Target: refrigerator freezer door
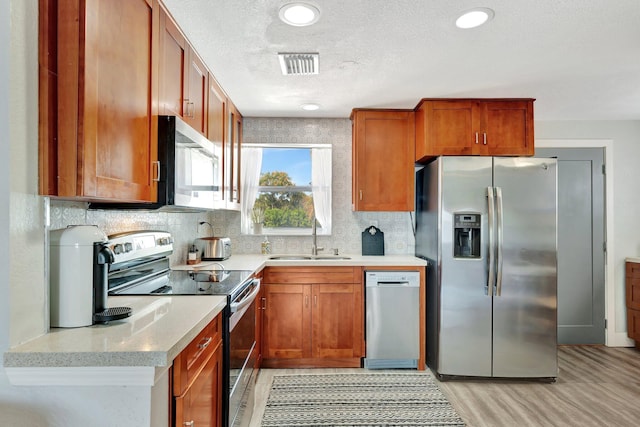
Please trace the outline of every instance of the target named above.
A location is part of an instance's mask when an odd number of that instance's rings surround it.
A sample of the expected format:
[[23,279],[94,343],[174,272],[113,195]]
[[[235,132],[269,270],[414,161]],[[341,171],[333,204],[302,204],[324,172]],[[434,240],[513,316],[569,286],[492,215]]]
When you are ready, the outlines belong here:
[[494,296],[493,365],[493,376],[526,378],[541,377],[557,377],[557,328],[556,313],[557,303],[556,294],[557,282],[556,233],[557,221],[556,160],[533,158],[494,158],[494,186],[502,192],[502,265],[497,273],[502,275],[502,283],[499,295]]
[[[443,157],[438,160],[441,164],[440,196],[441,200],[440,231],[440,293],[438,363],[437,372],[442,375],[471,376],[491,376],[491,335],[492,319],[491,315],[492,297],[486,292],[488,276],[488,220],[487,187],[492,186],[492,159],[488,157]],[[454,258],[454,213],[470,213],[480,213],[481,225],[481,258]]]

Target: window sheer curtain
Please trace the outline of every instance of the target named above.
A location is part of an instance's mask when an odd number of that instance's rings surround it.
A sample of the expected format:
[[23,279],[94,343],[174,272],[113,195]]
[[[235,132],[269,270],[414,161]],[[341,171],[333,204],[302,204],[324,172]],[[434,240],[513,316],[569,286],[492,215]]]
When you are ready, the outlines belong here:
[[243,185],[243,190],[241,193],[241,226],[242,232],[248,234],[252,232],[251,212],[255,202],[258,190],[261,167],[262,159],[262,148],[256,147],[243,147],[241,159],[241,178]]
[[329,148],[311,148],[312,168],[312,190],[315,215],[322,228],[318,234],[329,235],[332,227],[331,208],[332,164],[331,160],[332,150]]

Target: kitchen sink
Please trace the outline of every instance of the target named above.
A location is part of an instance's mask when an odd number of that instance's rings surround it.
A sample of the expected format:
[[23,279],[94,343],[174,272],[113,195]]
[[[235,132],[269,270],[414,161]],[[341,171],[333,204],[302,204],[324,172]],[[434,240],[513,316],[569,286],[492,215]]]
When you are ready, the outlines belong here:
[[315,255],[317,256],[309,255],[274,255],[269,257],[270,260],[348,260],[352,258],[347,256],[331,255]]

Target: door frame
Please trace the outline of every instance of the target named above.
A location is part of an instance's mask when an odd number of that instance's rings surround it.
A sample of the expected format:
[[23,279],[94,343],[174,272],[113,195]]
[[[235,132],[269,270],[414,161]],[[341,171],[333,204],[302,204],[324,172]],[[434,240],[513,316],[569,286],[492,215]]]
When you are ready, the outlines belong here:
[[606,322],[605,345],[611,347],[624,347],[633,346],[633,342],[627,337],[626,329],[622,332],[618,331],[618,326],[616,322],[615,269],[614,214],[613,216],[614,203],[613,182],[614,178],[613,157],[613,140],[607,139],[536,139],[535,148],[604,148],[605,178],[605,196],[604,200],[605,230],[605,239],[607,250],[605,256],[605,316]]

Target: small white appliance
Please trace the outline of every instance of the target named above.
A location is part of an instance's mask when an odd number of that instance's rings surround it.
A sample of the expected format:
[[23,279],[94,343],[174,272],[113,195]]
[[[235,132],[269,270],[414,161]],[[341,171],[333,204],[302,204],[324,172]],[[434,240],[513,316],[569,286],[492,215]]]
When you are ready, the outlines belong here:
[[63,229],[50,231],[50,327],[83,327],[131,316],[131,309],[127,307],[107,308],[107,279],[108,267],[113,261],[113,252],[109,246],[108,238],[96,225],[73,225]]

